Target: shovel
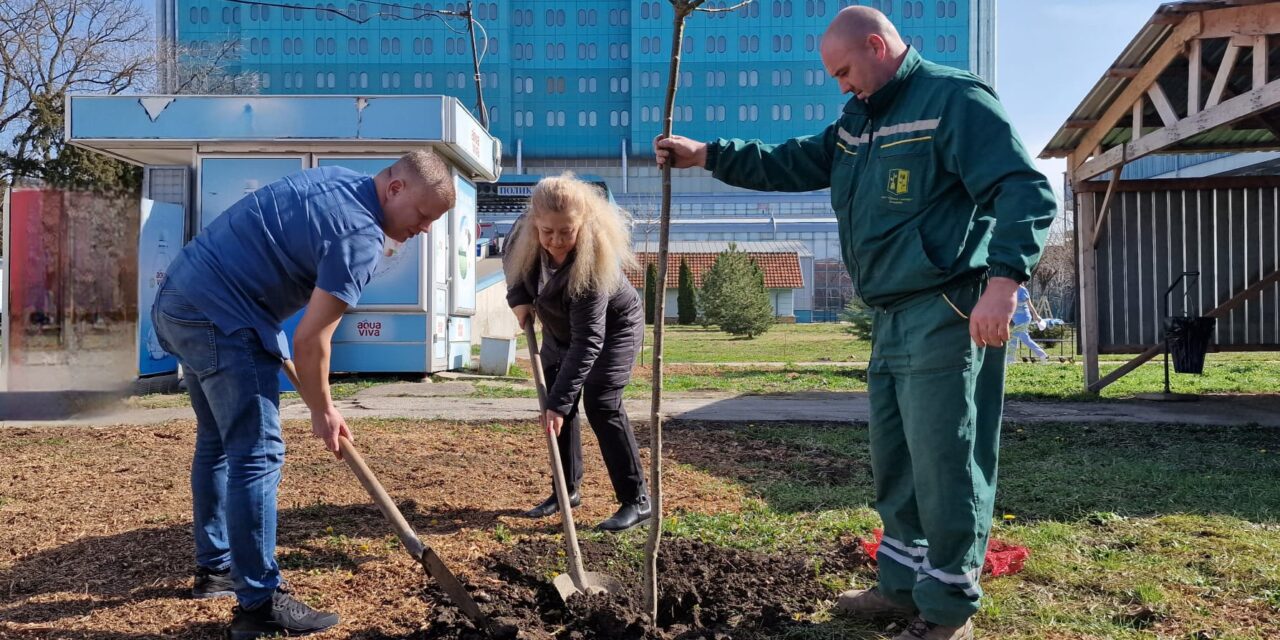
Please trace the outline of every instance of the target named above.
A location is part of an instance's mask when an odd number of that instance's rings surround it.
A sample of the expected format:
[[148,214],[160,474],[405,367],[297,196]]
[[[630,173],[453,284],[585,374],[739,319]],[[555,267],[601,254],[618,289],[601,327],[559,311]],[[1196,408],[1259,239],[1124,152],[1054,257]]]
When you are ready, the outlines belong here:
[[[569,573],[556,575],[552,583],[563,600],[573,595],[580,594],[619,593],[623,588],[622,583],[613,577],[602,573],[585,571],[583,566],[556,434],[548,423],[546,433],[556,495],[561,511],[569,568]],[[531,316],[524,328],[530,354],[531,366],[538,394],[541,417],[545,415],[547,408],[547,389],[538,348],[537,338]]]
[[[430,546],[423,543],[418,537],[362,458],[351,441],[345,437],[338,437],[342,457],[393,528],[404,547],[415,560],[420,563],[445,593],[479,629],[490,629],[488,621],[464,586]],[[300,389],[296,369],[291,361],[285,360],[283,366],[287,376],[294,387]]]

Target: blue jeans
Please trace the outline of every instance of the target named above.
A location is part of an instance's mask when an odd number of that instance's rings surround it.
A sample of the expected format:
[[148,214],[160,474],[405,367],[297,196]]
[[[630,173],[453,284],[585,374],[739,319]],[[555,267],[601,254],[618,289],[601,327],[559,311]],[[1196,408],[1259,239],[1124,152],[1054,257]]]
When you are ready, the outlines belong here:
[[219,330],[179,292],[165,285],[159,293],[152,312],[156,333],[162,347],[181,361],[198,424],[191,476],[196,564],[219,571],[230,567],[236,583],[236,595],[242,607],[253,607],[269,598],[281,582],[275,555],[277,516],[277,492],[285,451],[278,414],[280,359],[264,349],[254,331],[248,328],[228,335]]

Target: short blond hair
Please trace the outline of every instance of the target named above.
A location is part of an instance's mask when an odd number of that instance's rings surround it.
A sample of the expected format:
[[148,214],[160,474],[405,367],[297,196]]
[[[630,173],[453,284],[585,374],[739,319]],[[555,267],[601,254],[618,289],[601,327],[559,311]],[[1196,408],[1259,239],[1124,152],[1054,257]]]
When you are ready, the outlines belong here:
[[558,176],[543,178],[534,188],[518,229],[513,230],[514,244],[510,251],[510,271],[505,275],[509,284],[519,283],[532,268],[541,250],[535,220],[544,213],[559,213],[568,215],[578,228],[574,262],[570,271],[568,293],[573,297],[594,291],[610,296],[624,286],[630,286],[623,270],[638,267],[632,251],[629,226],[631,217],[625,210],[610,202],[599,188],[567,172]]
[[456,193],[452,173],[447,163],[431,149],[418,149],[405,154],[392,165],[391,170],[396,176],[406,180],[411,186],[420,186],[437,198],[450,209],[454,208],[456,201]]

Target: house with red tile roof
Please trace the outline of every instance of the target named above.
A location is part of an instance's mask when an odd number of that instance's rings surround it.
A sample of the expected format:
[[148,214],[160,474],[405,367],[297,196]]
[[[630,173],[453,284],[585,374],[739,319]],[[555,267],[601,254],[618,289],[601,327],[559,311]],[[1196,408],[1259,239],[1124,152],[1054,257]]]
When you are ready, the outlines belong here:
[[[776,317],[783,322],[795,322],[798,309],[809,311],[811,296],[809,290],[813,277],[813,257],[804,242],[792,241],[749,242],[734,242],[738,250],[746,252],[763,271],[765,283]],[[701,287],[705,275],[721,252],[728,251],[730,242],[670,242],[668,250],[668,264],[665,287],[666,303],[664,316],[673,321],[678,315],[678,280],[681,261],[686,261],[691,270],[695,287]],[[647,266],[657,262],[657,244],[641,242],[635,248],[640,268],[627,271],[628,280],[643,294]]]

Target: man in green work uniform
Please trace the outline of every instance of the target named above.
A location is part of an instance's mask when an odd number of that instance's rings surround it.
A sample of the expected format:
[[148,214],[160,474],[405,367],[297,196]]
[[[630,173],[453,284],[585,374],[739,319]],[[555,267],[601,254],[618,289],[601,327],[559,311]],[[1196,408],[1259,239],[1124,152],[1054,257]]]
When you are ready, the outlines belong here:
[[974,75],[926,61],[907,45],[882,12],[857,6],[841,10],[824,35],[821,50],[824,67],[850,98],[838,120],[819,133],[775,145],[735,139],[702,143],[676,136],[654,142],[658,161],[679,168],[703,166],[724,183],[757,190],[804,191],[830,188],[845,262],[860,296],[874,309],[873,349],[868,373],[871,453],[878,510],[884,523],[884,538],[878,552],[879,587],[842,593],[836,607],[850,616],[916,616],[897,640],[956,640],[973,638],[971,618],[980,606],[979,582],[992,516],[1003,393],[1004,353],[1017,290],[1039,259],[1057,204],[1046,178],[1035,169],[992,90]]

